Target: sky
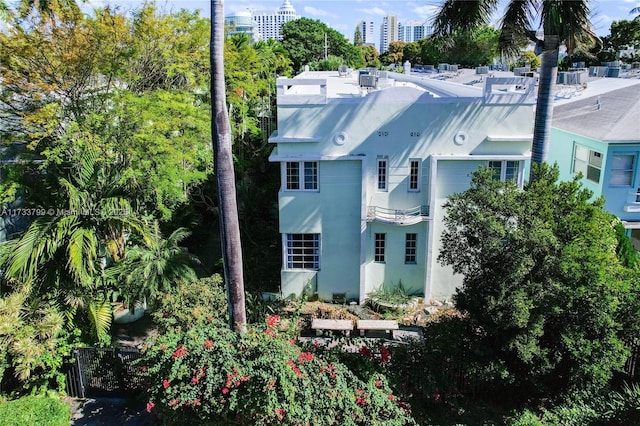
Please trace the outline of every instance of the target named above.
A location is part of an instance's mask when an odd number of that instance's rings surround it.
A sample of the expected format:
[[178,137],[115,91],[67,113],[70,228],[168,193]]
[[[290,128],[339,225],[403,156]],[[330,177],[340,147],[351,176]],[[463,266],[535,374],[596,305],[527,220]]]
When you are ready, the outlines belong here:
[[[378,31],[383,17],[387,15],[397,15],[400,22],[419,21],[424,22],[432,17],[440,0],[411,1],[389,0],[318,0],[314,1],[300,0],[290,0],[298,15],[308,18],[320,20],[329,26],[345,34],[348,38],[352,38],[357,23],[362,20],[374,22],[374,40],[378,46]],[[597,34],[602,36],[609,34],[610,25],[613,21],[625,19],[633,19],[633,15],[628,12],[635,7],[640,7],[640,0],[592,0],[591,7],[593,14],[592,20]],[[235,12],[250,10],[277,10],[282,4],[284,0],[225,0],[225,15]],[[156,0],[157,6],[163,10],[176,11],[183,8],[192,10],[200,9],[203,15],[210,16],[210,0]],[[121,6],[124,10],[139,7],[145,0],[88,0],[84,8],[108,4]],[[499,21],[499,16],[495,16],[495,23]]]

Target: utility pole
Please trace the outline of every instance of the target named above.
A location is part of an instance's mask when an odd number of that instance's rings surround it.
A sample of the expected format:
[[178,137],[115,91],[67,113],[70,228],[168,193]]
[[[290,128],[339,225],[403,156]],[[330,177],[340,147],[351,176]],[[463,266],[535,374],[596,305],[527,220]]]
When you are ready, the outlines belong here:
[[324,57],[325,61],[328,57],[328,48],[327,39],[327,35],[328,34],[324,33],[324,50],[325,52]]

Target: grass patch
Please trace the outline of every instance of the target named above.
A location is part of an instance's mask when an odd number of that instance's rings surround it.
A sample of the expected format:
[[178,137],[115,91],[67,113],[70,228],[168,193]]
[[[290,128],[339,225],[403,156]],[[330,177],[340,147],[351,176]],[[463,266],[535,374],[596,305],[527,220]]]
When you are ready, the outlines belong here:
[[0,426],[13,426],[36,425],[59,426],[68,426],[70,422],[71,412],[70,406],[65,402],[59,399],[45,397],[27,396],[14,400],[0,403]]

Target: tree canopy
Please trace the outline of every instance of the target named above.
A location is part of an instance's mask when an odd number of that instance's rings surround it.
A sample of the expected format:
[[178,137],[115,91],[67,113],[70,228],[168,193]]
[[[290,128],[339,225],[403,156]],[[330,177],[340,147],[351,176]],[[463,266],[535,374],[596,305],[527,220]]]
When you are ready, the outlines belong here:
[[357,68],[363,66],[363,61],[359,51],[341,33],[318,20],[314,20],[306,18],[301,18],[283,24],[281,32],[283,37],[282,44],[289,54],[294,70],[301,71],[305,65],[320,61],[325,58],[325,35],[326,37],[326,54],[342,58],[345,65]]
[[637,306],[632,303],[637,293],[638,269],[626,265],[617,255],[618,245],[615,228],[617,219],[603,209],[603,199],[590,201],[591,192],[583,189],[577,180],[557,183],[558,167],[542,166],[534,168],[535,179],[520,191],[514,183],[495,181],[487,169],[476,172],[467,191],[453,196],[444,204],[447,212],[439,261],[463,276],[463,283],[454,296],[455,306],[466,314],[485,349],[504,363],[509,378],[526,393],[547,391],[549,395],[563,390],[592,384],[603,385],[625,361],[628,353],[622,333],[638,320]]

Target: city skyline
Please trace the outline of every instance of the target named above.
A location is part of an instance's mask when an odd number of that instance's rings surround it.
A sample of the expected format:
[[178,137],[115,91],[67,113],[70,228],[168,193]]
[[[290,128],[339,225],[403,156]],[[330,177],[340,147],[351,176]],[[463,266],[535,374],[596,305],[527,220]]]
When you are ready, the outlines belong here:
[[[429,21],[433,16],[440,2],[431,1],[361,0],[314,0],[289,0],[299,16],[319,20],[342,33],[351,41],[357,24],[361,21],[373,21],[375,34],[373,38],[378,49],[380,37],[379,30],[385,16],[396,15],[399,23],[414,21]],[[635,7],[640,7],[640,0],[601,0],[592,2],[591,8],[593,13],[592,22],[597,34],[601,36],[609,34],[610,25],[613,21],[634,19],[629,12]],[[267,10],[276,11],[282,4],[284,0],[225,0],[225,15],[248,10],[263,11]],[[159,0],[155,2],[160,10],[175,11],[182,9],[201,10],[202,16],[210,16],[210,0]],[[119,6],[124,9],[140,7],[145,1],[141,0],[89,0],[82,6],[87,12],[93,7],[98,7],[109,4]],[[503,1],[498,13],[504,9],[505,0]],[[498,14],[494,19],[496,25],[499,19]]]

